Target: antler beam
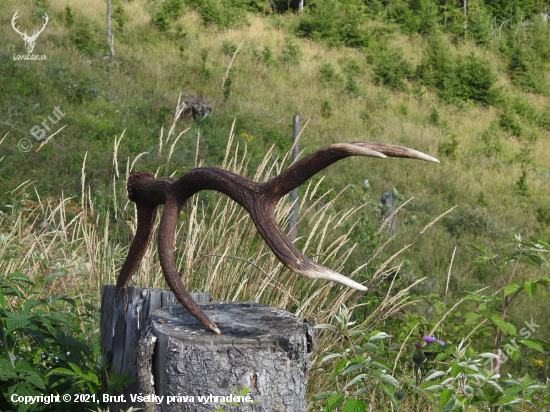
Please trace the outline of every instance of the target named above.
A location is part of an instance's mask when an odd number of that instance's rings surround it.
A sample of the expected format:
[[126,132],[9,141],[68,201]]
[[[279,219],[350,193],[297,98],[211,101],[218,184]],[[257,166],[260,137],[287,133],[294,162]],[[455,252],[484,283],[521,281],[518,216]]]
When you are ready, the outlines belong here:
[[309,259],[296,249],[280,228],[275,219],[274,211],[277,201],[321,170],[341,159],[352,156],[363,156],[380,158],[399,157],[415,159],[439,163],[437,159],[415,150],[389,144],[369,142],[331,144],[298,161],[279,175],[264,183],[257,183],[225,170],[214,168],[196,168],[180,178],[156,178],[149,172],[137,172],[129,176],[127,183],[129,199],[136,203],[138,214],[137,230],[126,260],[119,275],[116,288],[117,293],[128,285],[133,274],[144,255],[152,236],[158,205],[165,204],[160,224],[158,242],[159,258],[163,273],[170,288],[176,297],[193,316],[216,333],[221,333],[217,326],[204,314],[185,288],[177,271],[174,254],[174,244],[178,215],[186,201],[196,193],[202,190],[213,190],[223,193],[241,205],[250,215],[260,234],[281,262],[290,269],[307,278],[330,280],[364,292],[366,287],[332,270]]

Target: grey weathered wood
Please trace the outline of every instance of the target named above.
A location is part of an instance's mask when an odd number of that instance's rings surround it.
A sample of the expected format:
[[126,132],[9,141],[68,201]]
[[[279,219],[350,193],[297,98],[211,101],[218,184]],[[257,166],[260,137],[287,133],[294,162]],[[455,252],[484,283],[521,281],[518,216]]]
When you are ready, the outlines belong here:
[[[395,212],[395,200],[392,195],[391,191],[385,191],[381,197],[381,202],[384,207],[381,212],[381,216],[383,220],[390,216],[391,214]],[[396,229],[396,215],[391,220],[391,221],[386,227],[388,232],[395,233]]]
[[[207,329],[182,307],[158,309],[151,317],[153,332],[157,338],[153,366],[156,396],[163,396],[162,411],[189,411],[198,412],[215,410],[215,406],[222,406],[230,412],[237,409],[217,404],[199,402],[199,396],[226,396],[234,394],[232,387],[240,391],[245,387],[249,388],[252,400],[261,402],[243,409],[247,411],[261,411],[302,412],[306,410],[305,399],[308,375],[311,365],[309,358],[313,344],[313,330],[310,324],[285,311],[264,305],[248,303],[216,302],[202,305],[203,311],[222,329],[223,335],[217,335]],[[187,402],[174,402],[167,404],[168,396],[194,396],[193,403],[188,397]]]
[[[136,367],[138,343],[143,331],[147,326],[150,315],[159,308],[170,306],[175,307],[180,307],[184,310],[171,291],[130,287],[121,290],[119,296],[115,298],[115,285],[104,285],[102,289],[100,331],[100,346],[102,354],[106,354],[109,373],[115,372],[121,374],[128,370],[130,376],[136,377],[137,371]],[[129,394],[139,394],[138,382],[136,381],[125,386],[121,394],[124,395],[125,402],[113,403],[110,408],[117,411],[121,409],[125,410],[131,406]],[[191,293],[192,297],[199,303],[212,302],[212,297],[207,293]]]

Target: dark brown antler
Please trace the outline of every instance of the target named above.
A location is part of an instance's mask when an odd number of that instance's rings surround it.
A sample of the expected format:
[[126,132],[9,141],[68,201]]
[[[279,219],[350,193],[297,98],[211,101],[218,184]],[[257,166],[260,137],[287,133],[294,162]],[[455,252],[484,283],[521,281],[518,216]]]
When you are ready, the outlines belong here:
[[309,259],[295,248],[276,222],[274,215],[275,206],[278,200],[321,170],[341,159],[351,156],[363,156],[383,158],[388,156],[410,158],[440,163],[437,159],[412,149],[381,143],[364,142],[331,144],[297,162],[277,176],[265,183],[257,183],[225,170],[214,168],[198,168],[189,172],[179,179],[173,178],[165,178],[155,179],[153,175],[147,172],[136,172],[128,178],[127,187],[129,198],[136,203],[138,214],[137,231],[117,282],[117,292],[128,285],[132,275],[139,264],[151,239],[158,205],[165,204],[159,229],[158,248],[161,266],[167,282],[176,297],[192,315],[215,332],[220,333],[219,329],[202,311],[185,288],[177,271],[174,254],[174,240],[179,212],[187,200],[201,190],[214,190],[225,194],[245,208],[250,215],[256,227],[271,249],[283,264],[292,270],[308,278],[330,280],[365,292],[366,287]]

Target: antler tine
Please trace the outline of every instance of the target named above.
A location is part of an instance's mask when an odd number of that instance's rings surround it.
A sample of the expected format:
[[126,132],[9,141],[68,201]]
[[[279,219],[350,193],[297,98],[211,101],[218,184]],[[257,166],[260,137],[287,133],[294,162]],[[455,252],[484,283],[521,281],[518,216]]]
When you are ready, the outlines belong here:
[[440,163],[438,159],[413,149],[408,148],[385,143],[371,142],[354,142],[353,145],[360,147],[371,149],[384,154],[390,157],[395,157],[408,158],[420,160],[437,163]]
[[174,242],[178,216],[181,209],[182,204],[177,201],[175,196],[169,196],[166,201],[159,228],[158,243],[158,250],[160,263],[166,280],[171,290],[182,305],[198,320],[216,333],[221,334],[219,328],[208,317],[202,310],[186,289],[182,282],[176,267],[174,253]]
[[121,288],[127,287],[133,274],[141,261],[144,255],[152,237],[158,206],[154,204],[150,204],[140,200],[136,200],[135,187],[144,182],[148,181],[155,180],[155,176],[148,172],[136,172],[129,177],[127,183],[127,189],[130,200],[136,201],[137,213],[137,227],[135,235],[126,259],[117,280],[116,291],[117,296]]
[[275,177],[266,183],[271,191],[275,194],[277,200],[291,191],[320,171],[341,159],[352,156],[362,156],[379,158],[394,157],[401,157],[422,160],[439,163],[437,159],[418,151],[404,147],[381,143],[369,142],[354,142],[352,143],[339,143],[326,146],[293,164],[279,175]]
[[332,164],[347,157],[354,156],[362,156],[380,158],[387,158],[385,154],[373,149],[350,143],[336,143],[324,147],[296,162],[283,172],[266,183],[266,191],[271,193],[275,196],[276,200],[287,194],[292,190],[300,185],[317,173]]

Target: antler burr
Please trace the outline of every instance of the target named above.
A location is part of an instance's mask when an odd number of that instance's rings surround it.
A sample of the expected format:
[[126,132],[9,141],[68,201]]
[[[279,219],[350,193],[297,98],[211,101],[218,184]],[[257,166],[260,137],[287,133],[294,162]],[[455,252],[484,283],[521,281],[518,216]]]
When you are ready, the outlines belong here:
[[226,170],[215,168],[196,168],[180,178],[155,178],[151,173],[140,171],[129,176],[127,183],[128,198],[136,203],[138,215],[137,230],[128,254],[117,281],[116,292],[128,285],[132,275],[143,257],[152,236],[158,205],[165,204],[161,219],[158,240],[158,252],[163,273],[170,288],[182,305],[197,319],[216,333],[221,333],[218,327],[205,315],[184,286],[177,271],[174,254],[174,244],[178,215],[186,201],[196,193],[202,190],[213,190],[223,193],[241,205],[250,215],[259,233],[280,261],[291,270],[310,279],[323,279],[333,281],[361,291],[367,291],[366,287],[308,258],[295,248],[276,222],[274,212],[277,201],[318,172],[339,160],[352,156],[362,156],[379,158],[400,157],[439,163],[437,159],[412,149],[389,144],[369,142],[331,144],[298,161],[280,174],[265,183],[254,182]]

